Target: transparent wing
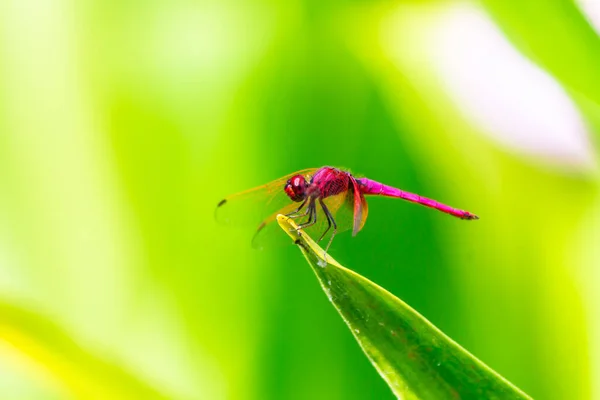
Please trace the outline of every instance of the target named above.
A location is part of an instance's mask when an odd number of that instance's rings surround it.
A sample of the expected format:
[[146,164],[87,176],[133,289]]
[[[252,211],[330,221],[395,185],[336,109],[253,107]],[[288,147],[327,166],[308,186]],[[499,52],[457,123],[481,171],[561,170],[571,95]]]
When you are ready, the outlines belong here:
[[[254,235],[252,242],[253,247],[258,248],[262,248],[266,245],[281,244],[289,244],[289,238],[281,234],[279,225],[272,223],[276,218],[277,214],[290,214],[298,208],[299,203],[294,203],[266,217]],[[353,225],[353,194],[345,191],[339,194],[322,200],[334,219],[337,226],[337,234],[352,229]],[[316,222],[312,225],[302,229],[316,241],[323,240],[328,241],[333,233],[333,225],[330,226],[326,214],[317,199],[315,208],[316,216]],[[309,215],[305,214],[307,207],[306,205],[298,216],[294,217],[297,224],[301,225],[309,222]]]
[[368,205],[366,199],[362,193],[358,193],[360,194],[361,210],[360,221],[359,225],[358,230],[357,232],[361,230],[363,228],[367,218],[368,214]]
[[[348,191],[344,191],[336,195],[328,197],[322,200],[335,222],[338,234],[345,231],[352,229],[353,225],[353,214],[354,196],[352,192]],[[303,229],[305,233],[312,237],[316,241],[324,240],[327,243],[334,231],[334,226],[330,225],[326,214],[321,204],[317,200],[316,207],[316,223]],[[296,218],[296,222],[300,225],[309,222],[309,215],[300,218]]]
[[278,224],[274,223],[278,214],[288,215],[298,209],[300,203],[291,203],[285,207],[274,212],[262,220],[255,231],[252,240],[252,245],[254,248],[261,249],[265,247],[265,245],[279,245],[290,244],[289,237],[283,234]]
[[257,232],[263,231],[267,225],[272,225],[277,214],[287,214],[298,208],[301,203],[293,203],[286,194],[284,190],[285,183],[294,175],[303,175],[309,181],[317,168],[311,168],[292,173],[261,186],[229,196],[219,202],[215,211],[215,217],[218,222],[225,225],[240,226],[254,226]]
[[359,188],[355,179],[351,179],[351,183],[353,187],[354,196],[353,213],[353,237],[361,230],[365,223],[368,215],[368,208],[366,200]]

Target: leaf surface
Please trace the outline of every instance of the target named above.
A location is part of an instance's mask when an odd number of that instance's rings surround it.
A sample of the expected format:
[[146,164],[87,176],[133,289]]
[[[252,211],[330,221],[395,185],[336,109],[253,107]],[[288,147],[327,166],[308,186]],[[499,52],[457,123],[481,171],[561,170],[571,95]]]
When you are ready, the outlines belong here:
[[405,303],[378,285],[342,266],[329,255],[324,256],[324,250],[302,231],[296,231],[296,224],[289,218],[279,214],[278,221],[280,226],[298,245],[317,277],[325,293],[349,328],[370,361],[398,398],[413,399],[530,399],[527,395],[460,346]]

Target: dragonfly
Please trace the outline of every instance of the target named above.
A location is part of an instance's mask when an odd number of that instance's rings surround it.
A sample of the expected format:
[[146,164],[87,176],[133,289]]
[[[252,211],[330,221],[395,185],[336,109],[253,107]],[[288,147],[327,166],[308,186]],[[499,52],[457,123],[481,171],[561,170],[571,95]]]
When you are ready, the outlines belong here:
[[316,242],[321,242],[329,232],[329,238],[325,251],[326,255],[336,234],[352,229],[353,237],[362,229],[367,219],[368,211],[366,196],[381,196],[402,199],[428,207],[465,220],[473,220],[480,219],[475,214],[443,204],[435,200],[412,193],[363,177],[355,177],[349,171],[329,166],[318,168],[311,168],[295,172],[258,187],[226,197],[218,203],[216,211],[217,220],[226,224],[248,222],[258,224],[252,242],[255,247],[261,247],[260,237],[274,225],[277,215],[282,214],[298,221],[298,230],[303,230],[312,237],[320,237]]

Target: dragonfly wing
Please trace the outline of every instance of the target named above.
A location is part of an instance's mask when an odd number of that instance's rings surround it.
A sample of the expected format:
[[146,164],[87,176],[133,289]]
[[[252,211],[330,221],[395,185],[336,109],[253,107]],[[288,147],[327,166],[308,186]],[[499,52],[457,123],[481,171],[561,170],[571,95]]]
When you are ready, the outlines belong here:
[[[277,231],[281,233],[279,225],[273,223],[276,219],[277,215],[281,214],[286,215],[292,213],[299,207],[299,203],[291,203],[285,207],[274,212],[263,220],[258,226],[252,239],[252,247],[258,249],[262,249],[267,241],[275,236],[273,232]],[[289,244],[289,237],[282,235],[280,236],[286,241],[284,242]]]
[[301,203],[293,203],[285,192],[284,187],[287,181],[295,175],[303,175],[308,181],[318,168],[310,168],[292,173],[261,186],[229,196],[219,202],[215,211],[215,218],[220,224],[234,226],[253,226],[257,228],[253,242],[253,247],[261,247],[266,237],[273,236],[266,233],[275,230],[271,228],[277,214],[287,214],[298,208]]
[[[322,200],[335,222],[337,229],[337,233],[343,232],[352,228],[352,219],[351,196],[350,197],[347,190],[336,195],[328,197]],[[330,236],[333,232],[333,224],[330,224],[326,214],[318,200],[316,206],[316,223],[303,229],[305,233],[312,237],[316,242]],[[296,221],[299,225],[309,221],[308,215],[301,218],[297,218]]]
[[[348,230],[352,228],[351,206],[349,200],[351,197],[345,192],[340,194],[326,198],[323,202],[334,219],[337,226],[338,233]],[[301,203],[292,203],[273,213],[267,217],[261,222],[256,231],[252,243],[253,247],[258,248],[263,248],[266,241],[272,242],[276,236],[273,232],[279,233],[280,229],[278,225],[272,223],[278,214],[290,214],[297,210]],[[315,214],[313,221],[314,223],[302,230],[317,241],[333,232],[333,227],[320,203],[317,201],[315,205]],[[310,217],[308,213],[308,205],[305,205],[298,216],[294,218],[298,225],[306,224],[310,221]],[[281,236],[288,243],[289,239],[285,236]]]
[[[359,193],[360,201],[360,209],[361,207],[360,218],[357,220],[359,221],[358,225],[358,229],[354,235],[359,232],[363,228],[367,218],[368,214],[368,205],[366,199],[362,193]],[[356,215],[355,214],[355,223],[357,219]]]
[[358,185],[355,179],[351,179],[353,187],[353,192],[351,196],[353,199],[353,237],[361,230],[365,223],[368,213],[368,206],[366,200],[364,196],[359,189]]
[[215,211],[215,217],[218,222],[225,225],[253,225],[257,226],[266,218],[275,212],[293,203],[283,190],[286,183],[292,176],[300,174],[309,179],[317,169],[313,168],[299,171],[282,177],[264,185],[242,192],[227,197],[219,202]]

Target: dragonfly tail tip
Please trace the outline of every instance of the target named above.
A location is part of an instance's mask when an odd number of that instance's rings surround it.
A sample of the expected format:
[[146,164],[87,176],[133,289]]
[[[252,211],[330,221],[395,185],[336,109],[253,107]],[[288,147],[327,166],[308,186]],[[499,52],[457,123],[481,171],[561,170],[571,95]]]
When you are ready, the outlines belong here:
[[218,204],[217,207],[221,207],[223,205],[227,202],[227,199],[225,199],[221,200]]

